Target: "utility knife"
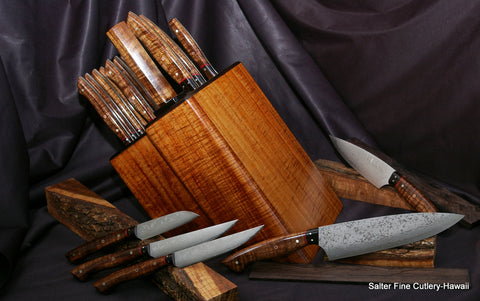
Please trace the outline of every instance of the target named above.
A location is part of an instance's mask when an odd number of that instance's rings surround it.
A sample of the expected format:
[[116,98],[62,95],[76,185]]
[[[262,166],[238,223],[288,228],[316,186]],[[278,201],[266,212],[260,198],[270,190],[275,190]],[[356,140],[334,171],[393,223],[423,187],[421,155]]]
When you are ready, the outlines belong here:
[[141,240],[147,239],[163,233],[178,227],[187,223],[199,216],[198,214],[188,211],[179,211],[163,216],[162,216],[128,228],[113,232],[101,237],[91,240],[72,250],[65,255],[70,262],[76,262],[86,257],[86,256],[127,238],[137,238]]
[[148,260],[131,266],[115,272],[95,282],[94,285],[97,290],[101,292],[106,292],[115,286],[126,281],[138,278],[147,275],[164,266],[171,265],[181,268],[209,259],[230,251],[240,246],[246,242],[257,233],[264,226],[259,226],[247,230],[196,245],[161,257]]
[[384,161],[362,148],[350,142],[331,136],[330,137],[336,149],[350,165],[377,188],[387,185],[393,186],[402,197],[418,212],[434,212],[438,211],[434,205],[416,188],[404,177]]
[[238,272],[242,271],[249,262],[286,256],[309,244],[318,245],[324,250],[329,260],[335,260],[387,249],[400,246],[433,236],[447,229],[462,219],[464,215],[448,213],[408,213],[402,214],[378,217],[364,219],[329,225],[313,229],[300,233],[292,234],[263,241],[248,247],[233,254],[222,261],[229,269]]
[[154,242],[147,245],[137,247],[125,250],[99,257],[84,263],[75,268],[71,272],[76,278],[83,281],[91,274],[105,269],[112,268],[133,260],[142,256],[147,255],[153,258],[157,258],[169,254],[178,250],[184,249],[194,245],[217,238],[231,228],[238,220],[234,220],[232,221],[190,232]]

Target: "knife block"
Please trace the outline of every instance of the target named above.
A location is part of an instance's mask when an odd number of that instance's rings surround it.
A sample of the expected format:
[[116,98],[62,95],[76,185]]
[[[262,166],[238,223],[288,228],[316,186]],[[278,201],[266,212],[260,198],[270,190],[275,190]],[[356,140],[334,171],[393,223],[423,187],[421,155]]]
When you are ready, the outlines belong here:
[[[149,215],[153,218],[179,210],[189,210],[197,213],[201,216],[179,230],[184,231],[191,230],[231,220],[239,219],[232,231],[239,231],[263,224],[264,228],[246,244],[251,244],[268,238],[306,230],[334,222],[342,207],[341,202],[310,159],[243,65],[236,63],[193,93],[185,97],[163,112],[147,128],[144,136],[111,159],[112,165]],[[310,262],[318,250],[318,246],[310,246],[288,257],[288,261],[299,263]]]

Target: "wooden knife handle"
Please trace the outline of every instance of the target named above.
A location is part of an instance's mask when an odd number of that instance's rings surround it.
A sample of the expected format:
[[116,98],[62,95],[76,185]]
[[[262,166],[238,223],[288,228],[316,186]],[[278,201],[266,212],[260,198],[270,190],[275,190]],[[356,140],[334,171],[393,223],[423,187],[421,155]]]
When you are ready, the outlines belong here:
[[95,282],[94,286],[98,291],[103,293],[107,292],[111,289],[117,285],[126,281],[135,279],[149,274],[162,267],[167,265],[171,263],[169,259],[169,255],[161,257],[151,259],[131,266],[120,270],[113,273]]
[[100,250],[112,244],[134,235],[134,227],[136,226],[110,233],[102,237],[97,238],[87,242],[76,248],[70,251],[65,255],[70,262],[74,263],[84,258],[88,255]]
[[198,87],[198,84],[194,81],[192,76],[181,62],[177,56],[170,47],[153,29],[146,21],[132,12],[128,12],[127,24],[132,32],[134,32],[135,36],[139,39],[155,60],[168,74],[171,77],[175,80],[175,82],[182,86],[183,89],[192,90]]
[[176,36],[180,43],[190,56],[197,64],[203,72],[207,79],[210,79],[217,75],[218,73],[211,64],[201,49],[188,30],[175,18],[169,21],[169,25]]
[[[233,271],[240,272],[244,270],[245,266],[249,263],[262,260],[285,256],[290,254],[300,249],[311,243],[307,230],[307,232],[292,234],[280,237],[269,239],[252,245],[234,253],[221,262]],[[317,242],[318,240],[318,234],[317,236]]]
[[117,252],[100,257],[94,259],[83,263],[71,271],[72,275],[78,279],[82,281],[86,280],[90,275],[96,272],[115,267],[127,262],[131,261],[143,255],[147,254],[147,246],[142,246]]
[[389,180],[389,182],[408,203],[419,212],[436,212],[438,211],[436,207],[417,189],[404,177],[398,173],[394,172]]

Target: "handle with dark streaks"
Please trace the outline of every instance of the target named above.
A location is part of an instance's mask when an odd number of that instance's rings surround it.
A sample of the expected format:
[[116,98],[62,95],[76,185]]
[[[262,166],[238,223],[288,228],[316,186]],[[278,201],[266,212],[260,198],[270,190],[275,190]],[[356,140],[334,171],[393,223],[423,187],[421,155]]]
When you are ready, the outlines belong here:
[[110,233],[104,236],[91,240],[72,250],[67,253],[66,256],[69,261],[73,263],[78,261],[93,253],[122,240],[133,236],[134,232],[135,226],[129,228]]
[[404,177],[395,171],[390,178],[389,182],[406,201],[414,208],[419,212],[436,212],[438,211],[436,207],[417,189]]
[[107,35],[119,52],[123,59],[140,81],[153,97],[158,106],[161,106],[177,95],[174,90],[157,67],[151,58],[124,21],[122,21],[110,29],[107,33]]
[[238,251],[222,261],[223,264],[233,271],[240,272],[244,270],[245,266],[249,263],[261,260],[269,259],[286,256],[302,248],[311,243],[318,242],[318,233],[316,240],[310,241],[309,231],[306,232],[293,234],[269,239],[255,244]]
[[174,18],[168,22],[173,32],[176,36],[180,43],[190,56],[197,64],[203,72],[208,80],[219,74],[211,64],[195,40],[187,29],[175,18]]
[[153,29],[149,24],[132,12],[129,12],[127,20],[127,24],[135,35],[142,43],[159,65],[185,90],[192,90],[198,87],[198,84],[194,81],[193,77],[170,47]]
[[174,52],[180,59],[190,73],[199,84],[200,85],[207,82],[196,66],[180,47],[174,42],[172,38],[168,35],[149,19],[142,15],[139,17],[147,23],[170,47]]
[[131,266],[115,272],[99,280],[94,283],[94,287],[100,292],[105,293],[114,287],[121,283],[141,277],[152,273],[156,270],[171,263],[170,255],[151,259]]
[[144,119],[149,122],[155,118],[154,111],[148,103],[143,96],[137,89],[128,76],[121,70],[111,61],[107,60],[105,64],[105,68],[106,74],[121,90],[125,96],[139,114],[141,114]]
[[86,280],[93,273],[107,269],[116,267],[122,264],[129,262],[146,254],[147,254],[147,246],[138,247],[117,252],[100,257],[94,259],[83,263],[71,271],[72,275],[78,279],[82,281]]
[[84,95],[87,99],[92,105],[99,115],[107,125],[125,145],[131,144],[132,140],[130,136],[119,123],[115,117],[112,114],[105,106],[102,99],[90,85],[83,77],[79,77],[77,84],[80,94]]

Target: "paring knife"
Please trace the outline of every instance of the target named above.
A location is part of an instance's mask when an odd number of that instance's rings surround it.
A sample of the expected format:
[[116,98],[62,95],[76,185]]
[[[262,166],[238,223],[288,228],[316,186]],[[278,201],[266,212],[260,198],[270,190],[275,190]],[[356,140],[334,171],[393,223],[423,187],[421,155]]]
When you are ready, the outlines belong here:
[[211,64],[195,40],[187,29],[175,18],[174,18],[169,21],[169,24],[173,32],[183,47],[200,68],[208,80],[219,74]]
[[84,263],[75,268],[71,272],[76,278],[83,281],[91,274],[105,269],[112,268],[133,260],[144,255],[147,255],[153,258],[156,258],[167,255],[173,252],[193,246],[203,242],[217,238],[231,228],[238,220],[234,220],[232,221],[190,232],[176,236],[151,243],[150,244],[106,255]]
[[393,168],[385,162],[376,156],[362,148],[354,144],[336,137],[330,136],[331,139],[337,150],[350,165],[377,188],[387,185],[392,185],[403,198],[414,208],[420,212],[434,212],[438,211],[434,205],[417,189],[407,180]]
[[462,219],[463,215],[447,213],[409,213],[364,219],[324,226],[303,232],[270,239],[256,244],[234,253],[221,262],[232,270],[239,272],[243,270],[248,263],[260,260],[274,258],[288,255],[309,244],[319,245],[325,252],[329,260],[333,260],[360,255],[368,253],[400,246],[433,236],[450,227]]
[[115,272],[95,282],[94,285],[99,292],[106,292],[113,287],[123,282],[130,280],[149,274],[162,267],[168,265],[173,265],[177,267],[182,268],[214,257],[232,250],[243,244],[256,234],[263,226],[256,227],[211,241],[205,242],[161,257],[148,260],[140,263]]
[[100,250],[112,244],[131,237],[135,237],[141,240],[147,239],[178,227],[187,223],[199,216],[198,214],[188,211],[178,211],[173,213],[153,219],[135,226],[110,233],[106,235],[87,242],[67,253],[66,256],[70,262],[75,262],[83,258],[88,255]]

